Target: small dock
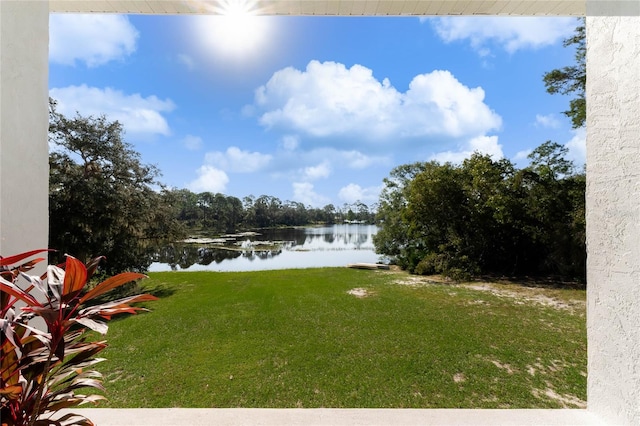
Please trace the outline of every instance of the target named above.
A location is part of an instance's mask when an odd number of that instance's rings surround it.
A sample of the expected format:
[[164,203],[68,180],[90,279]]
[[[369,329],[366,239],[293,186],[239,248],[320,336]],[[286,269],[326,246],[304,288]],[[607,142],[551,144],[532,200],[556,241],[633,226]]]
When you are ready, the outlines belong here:
[[390,269],[389,265],[373,263],[353,263],[351,264],[347,264],[347,268],[359,269],[378,270],[388,270]]

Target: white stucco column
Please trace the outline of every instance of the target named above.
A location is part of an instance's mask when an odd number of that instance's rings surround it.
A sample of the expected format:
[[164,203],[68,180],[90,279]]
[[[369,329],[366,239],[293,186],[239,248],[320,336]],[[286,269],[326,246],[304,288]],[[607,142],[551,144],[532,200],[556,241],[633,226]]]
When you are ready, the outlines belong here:
[[588,409],[610,424],[640,424],[640,17],[636,16],[587,16],[587,245],[588,251],[587,274],[588,295],[587,316],[588,338]]
[[47,140],[48,118],[48,32],[49,10],[48,1],[12,1],[0,0],[0,255],[5,256],[37,248],[46,248],[48,243],[48,153]]

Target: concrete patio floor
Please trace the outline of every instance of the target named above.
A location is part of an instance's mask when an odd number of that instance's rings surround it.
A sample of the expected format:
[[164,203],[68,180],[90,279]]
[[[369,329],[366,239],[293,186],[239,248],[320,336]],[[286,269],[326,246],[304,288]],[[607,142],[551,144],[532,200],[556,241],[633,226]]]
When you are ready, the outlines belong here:
[[98,426],[159,426],[180,425],[197,426],[214,425],[219,426],[230,425],[249,425],[272,426],[295,425],[365,426],[386,425],[439,425],[448,426],[457,425],[482,426],[521,425],[525,426],[536,425],[562,426],[569,425],[599,425],[604,424],[593,414],[586,410],[576,409],[487,409],[483,410],[465,409],[332,409],[328,408],[310,409],[219,408],[209,409],[187,409],[173,408],[151,409],[98,409],[89,408],[73,410],[91,419]]

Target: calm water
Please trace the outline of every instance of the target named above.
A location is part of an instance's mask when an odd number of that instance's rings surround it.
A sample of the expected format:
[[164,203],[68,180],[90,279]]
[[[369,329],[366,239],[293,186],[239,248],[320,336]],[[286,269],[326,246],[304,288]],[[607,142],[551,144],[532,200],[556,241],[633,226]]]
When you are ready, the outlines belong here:
[[[235,237],[230,239],[238,251],[233,251],[217,248],[213,245],[180,244],[159,249],[149,270],[153,272],[162,271],[195,271],[199,270],[216,271],[246,271],[338,266],[359,262],[376,263],[380,258],[374,251],[372,236],[378,231],[375,225],[364,225],[346,224],[321,227],[290,229],[267,230],[256,236]],[[255,242],[279,242],[276,249],[262,250]]]

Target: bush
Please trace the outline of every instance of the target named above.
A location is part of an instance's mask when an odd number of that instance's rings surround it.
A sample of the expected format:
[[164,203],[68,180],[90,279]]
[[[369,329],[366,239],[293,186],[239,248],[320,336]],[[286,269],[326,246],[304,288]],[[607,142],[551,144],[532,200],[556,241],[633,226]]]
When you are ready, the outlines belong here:
[[[99,395],[84,395],[74,393],[79,389],[94,388],[103,390],[100,374],[91,368],[104,359],[94,357],[106,347],[106,341],[93,342],[87,339],[86,330],[93,330],[105,335],[108,328],[105,321],[118,314],[133,313],[145,309],[131,306],[132,303],[158,299],[147,294],[133,296],[89,307],[91,301],[118,287],[145,277],[138,273],[123,273],[107,279],[87,291],[87,285],[102,258],[95,258],[86,265],[69,255],[65,263],[59,266],[49,265],[46,273],[41,276],[31,276],[26,273],[45,258],[24,261],[48,250],[35,250],[0,259],[1,310],[0,314],[1,338],[0,396],[2,425],[13,426],[62,424],[93,425],[91,421],[80,415],[72,413],[53,419],[59,410],[105,399]],[[37,328],[36,318],[45,323],[45,329]]]

